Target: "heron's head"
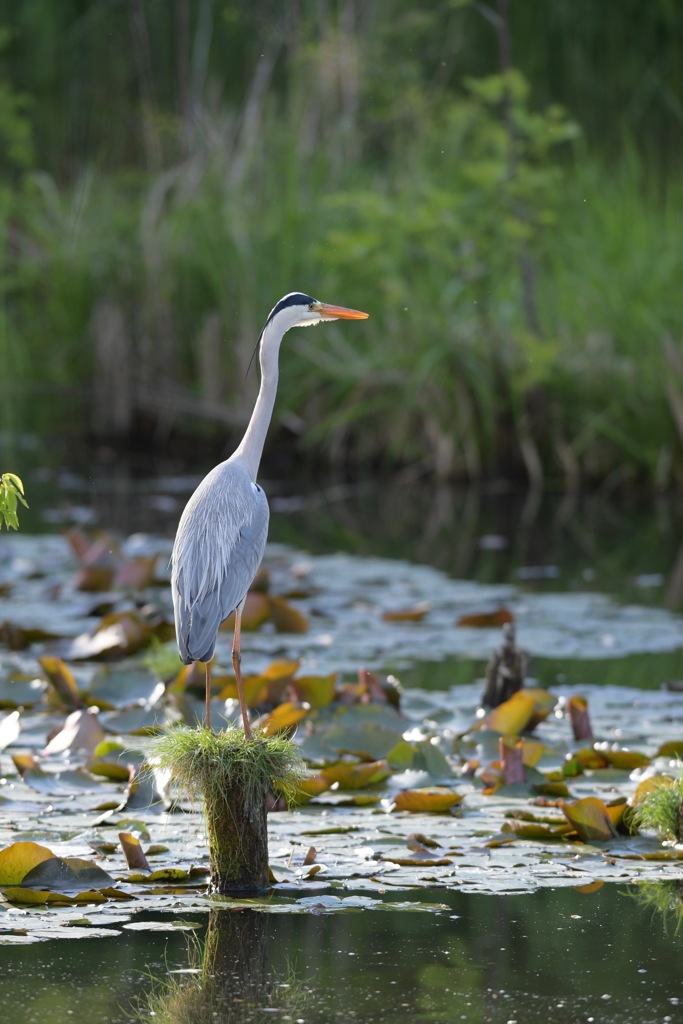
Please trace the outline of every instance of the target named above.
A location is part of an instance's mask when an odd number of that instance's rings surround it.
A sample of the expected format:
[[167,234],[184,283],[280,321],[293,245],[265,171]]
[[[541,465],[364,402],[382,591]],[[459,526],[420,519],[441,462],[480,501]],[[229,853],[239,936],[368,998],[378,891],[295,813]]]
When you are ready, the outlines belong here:
[[294,326],[308,326],[325,321],[340,319],[364,319],[368,317],[367,313],[349,308],[323,303],[304,293],[294,292],[283,297],[275,306],[269,315],[267,324],[276,319],[282,322],[283,332]]

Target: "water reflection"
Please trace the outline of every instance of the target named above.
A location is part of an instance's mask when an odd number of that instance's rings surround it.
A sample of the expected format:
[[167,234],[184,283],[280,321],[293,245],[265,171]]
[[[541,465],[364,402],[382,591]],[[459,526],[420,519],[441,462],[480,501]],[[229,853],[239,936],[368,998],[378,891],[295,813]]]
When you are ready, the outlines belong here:
[[278,981],[268,967],[267,948],[269,918],[267,914],[242,909],[234,910],[224,908],[210,911],[203,947],[192,946],[189,959],[190,973],[177,975],[172,981],[167,976],[157,980],[152,990],[138,1005],[140,1017],[152,1017],[160,1024],[189,1024],[189,1022],[219,1020],[228,1024],[262,1024],[275,1018],[290,1020],[301,1013],[306,1003],[306,990],[291,972]]
[[[448,906],[440,914],[393,909],[339,913],[276,913],[223,909],[212,911],[190,951],[179,933],[160,934],[164,921],[177,922],[178,916],[146,915],[154,931],[126,931],[117,938],[63,941],[0,947],[0,995],[6,1020],[41,1023],[114,1024],[143,1019],[179,1024],[217,1020],[253,1024],[274,1020],[327,1024],[331,1021],[394,1024],[416,1021],[504,1024],[510,1022],[572,1024],[592,1020],[597,1024],[661,1024],[680,1019],[683,930],[665,918],[642,887],[607,885],[587,894],[570,888],[544,889],[530,895],[495,897],[441,889],[420,892],[420,899]],[[681,904],[675,884],[647,887],[667,909]]]
[[[530,590],[589,589],[613,594],[624,600],[681,608],[683,604],[683,511],[674,500],[613,500],[600,493],[589,496],[529,495],[499,482],[465,489],[435,486],[430,480],[411,479],[404,474],[385,481],[306,483],[295,489],[265,480],[272,507],[271,538],[316,552],[338,550],[430,563],[452,576],[487,582],[514,582]],[[96,464],[85,473],[57,470],[25,470],[23,475],[31,495],[31,511],[22,519],[22,529],[30,532],[80,520],[127,533],[141,530],[172,535],[184,503],[208,465],[185,475],[180,464],[169,462],[145,463],[113,458]]]
[[529,896],[499,898],[435,891],[427,895],[449,905],[447,913],[413,913],[405,910],[338,914],[276,915],[220,910],[210,913],[200,971],[185,987],[161,988],[152,1004],[157,1019],[172,1024],[213,1019],[254,1024],[276,1019],[316,1024],[336,1020],[397,1024],[406,1020],[495,1024],[522,1020],[530,1024],[545,1024],[549,1019],[564,1024],[591,1019],[602,1024],[674,1020],[680,994],[681,935],[663,930],[661,917],[629,892],[607,885],[588,895],[572,889],[544,890]]

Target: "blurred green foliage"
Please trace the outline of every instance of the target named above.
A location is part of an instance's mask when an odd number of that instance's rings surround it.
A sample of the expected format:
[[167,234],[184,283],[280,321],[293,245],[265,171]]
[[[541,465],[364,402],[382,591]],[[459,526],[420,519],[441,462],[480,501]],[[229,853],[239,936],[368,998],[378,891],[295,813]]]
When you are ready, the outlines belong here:
[[4,523],[7,529],[18,529],[18,516],[17,511],[19,502],[28,508],[24,495],[23,483],[17,475],[12,473],[5,473],[0,476],[0,527]]
[[372,313],[362,328],[292,333],[285,343],[277,416],[299,439],[345,466],[412,464],[444,476],[522,475],[538,483],[547,478],[669,484],[683,480],[683,309],[680,303],[682,185],[674,169],[683,151],[683,10],[665,0],[644,7],[632,0],[606,10],[589,2],[437,0],[426,9],[404,0],[335,0],[313,5],[175,0],[131,0],[127,3],[25,0],[0,18],[0,135],[8,139],[0,196],[0,351],[4,423],[51,429],[58,423],[109,438],[143,429],[162,440],[208,421],[241,429],[254,395],[245,393],[244,376],[264,315],[282,293],[298,288]]

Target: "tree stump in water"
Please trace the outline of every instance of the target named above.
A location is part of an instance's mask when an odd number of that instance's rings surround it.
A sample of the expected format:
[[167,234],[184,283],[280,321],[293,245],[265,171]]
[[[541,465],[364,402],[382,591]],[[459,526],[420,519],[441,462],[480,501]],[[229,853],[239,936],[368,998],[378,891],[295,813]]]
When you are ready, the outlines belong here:
[[272,795],[292,797],[305,773],[305,767],[297,749],[289,740],[255,731],[248,740],[240,728],[232,727],[218,734],[201,726],[195,729],[180,727],[168,732],[153,744],[152,757],[160,767],[168,769],[172,778],[188,795],[202,796],[208,837],[210,865],[210,892],[226,895],[262,894],[269,886],[267,819],[267,802]]
[[266,805],[269,792],[248,794],[237,784],[222,791],[210,790],[204,796],[210,860],[210,892],[225,895],[243,895],[263,893],[269,888],[267,820]]
[[503,643],[492,652],[486,671],[486,684],[481,703],[487,707],[494,708],[509,699],[516,692],[523,687],[529,662],[528,653],[515,644],[515,628],[513,623],[506,623],[503,627]]

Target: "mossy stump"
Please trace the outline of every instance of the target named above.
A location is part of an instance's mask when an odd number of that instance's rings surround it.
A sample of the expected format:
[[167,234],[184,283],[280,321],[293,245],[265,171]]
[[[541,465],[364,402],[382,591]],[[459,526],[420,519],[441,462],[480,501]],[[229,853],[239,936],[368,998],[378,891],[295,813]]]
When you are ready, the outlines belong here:
[[240,728],[233,727],[217,734],[203,727],[194,728],[180,727],[168,732],[153,744],[152,757],[160,767],[168,769],[172,778],[189,796],[202,796],[208,838],[210,863],[210,892],[233,896],[263,893],[269,886],[267,819],[267,803],[270,795],[292,797],[306,770],[299,752],[291,742],[277,736],[268,736],[256,730],[248,740]]

